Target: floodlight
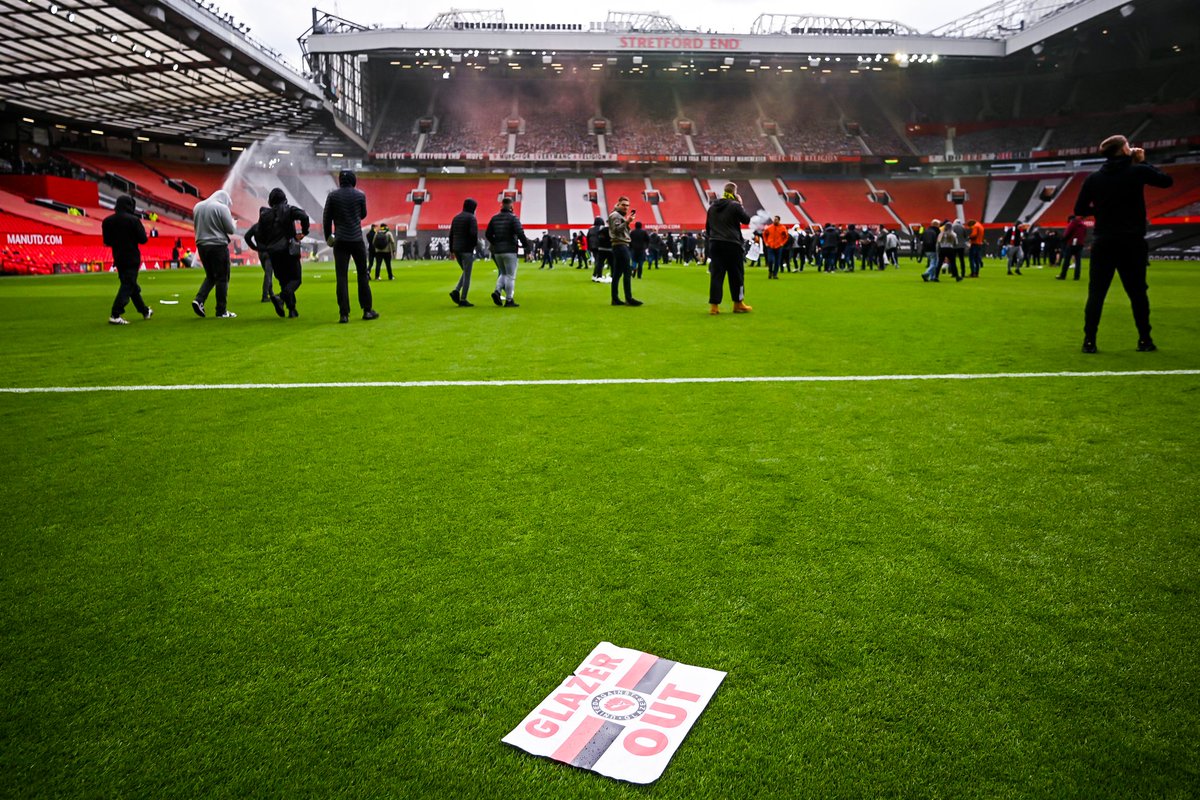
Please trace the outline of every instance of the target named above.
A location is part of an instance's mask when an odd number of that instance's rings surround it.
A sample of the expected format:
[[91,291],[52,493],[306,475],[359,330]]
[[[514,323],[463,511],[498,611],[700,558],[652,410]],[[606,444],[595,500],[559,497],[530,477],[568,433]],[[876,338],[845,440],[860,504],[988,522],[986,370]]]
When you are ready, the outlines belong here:
[[1119,12],[1122,18],[1127,18],[1131,16],[1134,12],[1136,10],[1134,4],[1130,3],[1120,6]]

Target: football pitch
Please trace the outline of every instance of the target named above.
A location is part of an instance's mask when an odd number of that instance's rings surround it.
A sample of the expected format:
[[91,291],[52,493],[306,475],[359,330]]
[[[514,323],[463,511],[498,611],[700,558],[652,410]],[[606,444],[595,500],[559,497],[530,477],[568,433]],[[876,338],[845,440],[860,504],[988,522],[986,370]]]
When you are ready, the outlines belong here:
[[[614,307],[585,271],[520,264],[516,310],[493,306],[491,262],[478,261],[468,309],[448,300],[459,270],[452,262],[400,262],[394,280],[371,283],[380,320],[338,325],[331,264],[306,264],[297,320],[281,320],[260,299],[261,271],[235,267],[228,303],[238,319],[196,318],[190,307],[201,271],[141,273],[153,320],[127,309],[128,326],[107,325],[116,276],[82,275],[0,280],[1,389],[75,390],[0,394],[0,796],[525,798],[1195,797],[1200,772],[1200,264],[1154,262],[1148,277],[1157,353],[1139,353],[1127,298],[1114,280],[1094,355],[1080,354],[1086,279],[1056,281],[1051,267],[1010,277],[992,260],[979,280],[924,285],[907,259],[899,270],[846,274],[747,274],[749,314],[709,316],[704,268],[669,265],[633,283],[643,308]],[[658,783],[639,788],[528,755],[499,742],[602,640],[729,674]]]

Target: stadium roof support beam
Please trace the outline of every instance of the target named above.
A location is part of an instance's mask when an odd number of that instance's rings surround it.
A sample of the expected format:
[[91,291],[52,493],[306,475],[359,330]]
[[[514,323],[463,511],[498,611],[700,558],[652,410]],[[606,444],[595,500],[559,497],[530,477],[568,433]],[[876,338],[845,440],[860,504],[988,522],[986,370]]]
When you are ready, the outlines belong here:
[[682,31],[681,27],[672,17],[655,12],[624,12],[610,11],[607,16],[604,29],[610,32],[672,33]]
[[1005,41],[1005,56],[1016,52],[1114,9],[1129,4],[1130,0],[998,0],[990,5],[931,31],[929,35],[950,38],[983,38]]
[[918,30],[899,22],[892,21],[805,15],[763,14],[756,18],[751,27],[751,34],[758,35],[782,34],[799,35],[920,35]]
[[503,27],[505,23],[504,11],[500,10],[452,10],[440,14],[426,27],[430,29],[458,29],[474,27]]

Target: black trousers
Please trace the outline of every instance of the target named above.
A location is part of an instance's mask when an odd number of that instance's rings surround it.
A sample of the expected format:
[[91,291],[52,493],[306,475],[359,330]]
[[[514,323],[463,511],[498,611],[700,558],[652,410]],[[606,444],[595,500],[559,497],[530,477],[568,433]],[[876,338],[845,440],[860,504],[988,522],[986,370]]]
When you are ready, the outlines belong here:
[[1151,331],[1147,281],[1148,247],[1143,237],[1131,238],[1097,238],[1093,244],[1089,266],[1089,282],[1087,302],[1085,308],[1085,338],[1094,342],[1098,330],[1104,302],[1114,274],[1118,275],[1129,299],[1136,328],[1140,339],[1149,339]]
[[593,277],[598,278],[603,277],[604,267],[606,263],[611,255],[611,251],[594,250],[595,260],[595,266],[593,272]]
[[260,254],[261,267],[263,271],[262,300],[268,300],[273,293],[273,269],[271,263],[270,256],[265,253]]
[[115,264],[120,283],[120,285],[112,306],[111,317],[118,317],[122,315],[127,304],[131,301],[139,313],[145,315],[148,308],[142,298],[138,278],[140,264],[128,265]]
[[361,309],[365,312],[373,309],[372,293],[370,286],[370,269],[367,262],[367,253],[364,241],[343,242],[338,240],[334,246],[334,254],[336,281],[336,293],[340,315],[347,316],[351,313],[348,283],[348,274],[350,259],[354,260],[357,276],[358,300]]
[[1060,277],[1065,279],[1069,271],[1072,259],[1074,260],[1074,279],[1079,280],[1081,273],[1082,245],[1067,245],[1063,250],[1062,264]]
[[227,246],[215,245],[198,246],[198,251],[205,274],[205,278],[200,287],[195,299],[203,303],[207,300],[209,293],[215,289],[217,306],[216,311],[218,316],[224,314],[227,310],[227,296],[230,277],[230,260]]
[[741,245],[732,242],[712,241],[709,245],[710,267],[710,291],[709,304],[720,305],[723,299],[724,282],[728,276],[730,296],[735,303],[744,301],[744,279],[745,271],[743,250]]
[[280,295],[289,311],[294,311],[296,307],[296,291],[302,283],[302,270],[300,257],[291,255],[286,251],[272,251],[269,256],[274,275],[280,285]]
[[632,300],[631,279],[632,275],[631,262],[631,252],[628,245],[614,245],[612,251],[613,261],[611,269],[611,299],[616,302],[619,298],[619,284],[623,282],[625,300]]
[[375,263],[374,267],[376,280],[380,278],[381,267],[386,266],[389,281],[393,279],[393,273],[391,265],[391,254],[388,252],[376,252],[374,256]]

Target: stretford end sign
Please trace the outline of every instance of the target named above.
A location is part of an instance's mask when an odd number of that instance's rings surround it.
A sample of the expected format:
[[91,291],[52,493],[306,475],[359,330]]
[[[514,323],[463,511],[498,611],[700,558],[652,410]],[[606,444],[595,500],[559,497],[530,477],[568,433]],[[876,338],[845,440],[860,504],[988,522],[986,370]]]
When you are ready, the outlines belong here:
[[727,673],[683,664],[602,641],[565,681],[502,740],[534,755],[542,756],[616,779],[642,784],[657,780]]

